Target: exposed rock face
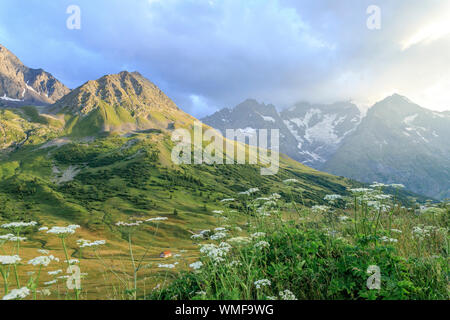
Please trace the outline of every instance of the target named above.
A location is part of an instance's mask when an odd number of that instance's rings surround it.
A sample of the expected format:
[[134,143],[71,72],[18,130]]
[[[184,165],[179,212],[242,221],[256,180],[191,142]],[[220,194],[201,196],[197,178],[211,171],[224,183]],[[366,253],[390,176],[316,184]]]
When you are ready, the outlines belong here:
[[75,89],[70,93],[55,103],[51,108],[53,110],[68,112],[78,114],[87,114],[104,103],[113,107],[120,106],[126,109],[134,116],[146,116],[151,109],[161,110],[166,109],[175,110],[179,110],[173,101],[169,98],[155,85],[137,72],[131,72],[124,71],[117,74],[106,75],[97,80],[92,80]]
[[71,91],[68,88],[49,73],[41,69],[31,69],[24,65],[16,56],[0,44],[0,106],[36,105],[50,105]]

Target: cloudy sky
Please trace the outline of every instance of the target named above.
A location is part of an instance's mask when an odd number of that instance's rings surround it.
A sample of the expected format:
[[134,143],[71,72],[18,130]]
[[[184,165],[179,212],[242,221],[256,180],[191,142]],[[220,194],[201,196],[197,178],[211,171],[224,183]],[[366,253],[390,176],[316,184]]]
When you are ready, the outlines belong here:
[[[123,70],[138,71],[159,86],[183,109],[200,118],[220,108],[233,106],[250,97],[282,108],[299,101],[306,101],[326,103],[341,100],[351,100],[361,106],[368,106],[395,92],[402,94],[425,107],[437,110],[450,110],[450,1],[438,0],[413,0],[403,1],[381,0],[167,0],[29,0],[25,1],[1,0],[0,5],[0,41],[30,67],[47,69],[72,89],[86,81]],[[68,5],[78,5],[81,10],[81,30],[70,30],[65,26],[69,16],[66,12]],[[367,26],[368,14],[367,9],[371,4],[380,7],[381,29],[370,30]]]

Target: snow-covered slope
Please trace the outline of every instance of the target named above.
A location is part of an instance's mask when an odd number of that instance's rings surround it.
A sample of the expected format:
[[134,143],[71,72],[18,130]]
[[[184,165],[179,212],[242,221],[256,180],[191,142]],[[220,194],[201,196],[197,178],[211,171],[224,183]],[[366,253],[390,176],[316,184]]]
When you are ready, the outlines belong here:
[[348,102],[340,102],[329,105],[324,105],[304,103],[299,103],[288,109],[282,111],[280,115],[284,122],[298,142],[297,146],[299,155],[296,159],[302,162],[313,167],[319,168],[338,148],[346,136],[356,129],[361,119],[361,114],[358,108],[354,105]]
[[280,113],[276,109],[273,105],[268,105],[249,99],[232,109],[223,109],[203,119],[205,123],[219,130],[224,134],[226,129],[239,129],[243,132],[254,132],[258,129],[280,129],[280,151],[288,155],[294,159],[315,168],[319,168],[338,148],[344,137],[354,130],[360,122],[361,115],[357,107],[350,103],[337,103],[330,105],[313,105],[305,103],[300,103]]

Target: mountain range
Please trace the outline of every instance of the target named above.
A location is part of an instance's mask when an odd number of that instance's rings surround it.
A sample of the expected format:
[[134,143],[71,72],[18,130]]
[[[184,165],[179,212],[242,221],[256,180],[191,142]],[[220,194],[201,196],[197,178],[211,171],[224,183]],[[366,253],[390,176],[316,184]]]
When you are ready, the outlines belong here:
[[[30,69],[4,47],[0,46],[0,92],[3,96],[0,112],[0,177],[15,179],[38,159],[52,169],[64,153],[63,167],[41,173],[39,169],[27,171],[27,175],[38,175],[52,189],[54,181],[71,182],[79,174],[87,173],[104,161],[122,167],[157,153],[160,170],[175,170],[170,160],[171,132],[177,128],[185,128],[192,131],[195,118],[183,111],[154,84],[139,73],[124,71],[87,82],[71,91],[49,73],[39,69]],[[272,105],[266,105],[250,99],[232,109],[224,109],[203,120],[205,124],[220,130],[239,129],[250,134],[261,128],[280,129],[280,151],[288,156],[281,155],[281,174],[277,177],[255,178],[252,169],[237,169],[240,179],[222,177],[223,167],[215,169],[215,182],[224,185],[218,188],[224,197],[239,189],[238,180],[261,184],[265,189],[279,184],[282,178],[297,178],[305,189],[311,190],[304,195],[319,203],[326,193],[344,192],[349,185],[360,185],[356,181],[333,176],[307,167],[311,167],[365,182],[379,181],[403,183],[411,190],[430,197],[443,198],[448,196],[448,144],[444,143],[448,136],[449,113],[432,112],[413,104],[403,97],[393,96],[376,106],[363,118],[357,107],[348,101],[327,105],[300,103],[280,112]],[[103,155],[96,151],[98,139],[122,142]],[[210,179],[209,175],[195,167],[183,170],[193,176]],[[400,100],[402,111],[391,118],[390,109],[395,108]],[[127,153],[130,145],[144,145],[132,155]],[[42,160],[40,149],[47,155]],[[151,141],[151,146],[143,141]]]
[[299,103],[278,113],[275,106],[262,103],[249,99],[234,108],[226,108],[202,119],[205,123],[222,131],[229,129],[241,130],[251,135],[258,129],[269,129],[278,128],[280,132],[280,151],[300,162],[319,170],[369,183],[375,181],[385,183],[395,183],[404,184],[409,190],[439,199],[450,197],[450,130],[450,113],[432,111],[421,107],[401,95],[395,94],[375,104],[364,117],[357,106],[349,102],[340,102],[327,105],[321,104]]

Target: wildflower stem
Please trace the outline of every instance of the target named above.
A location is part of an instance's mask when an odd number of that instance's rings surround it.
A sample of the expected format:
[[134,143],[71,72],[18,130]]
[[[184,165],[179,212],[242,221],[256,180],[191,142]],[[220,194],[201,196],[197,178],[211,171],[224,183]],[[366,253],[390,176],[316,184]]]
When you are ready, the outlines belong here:
[[134,298],[136,301],[137,297],[137,271],[134,257],[133,253],[131,237],[131,232],[129,232],[129,247],[130,255],[132,263],[133,269],[134,290]]
[[0,272],[4,280],[4,285],[5,295],[8,294],[8,284],[6,272],[4,271],[2,267],[0,267]]

